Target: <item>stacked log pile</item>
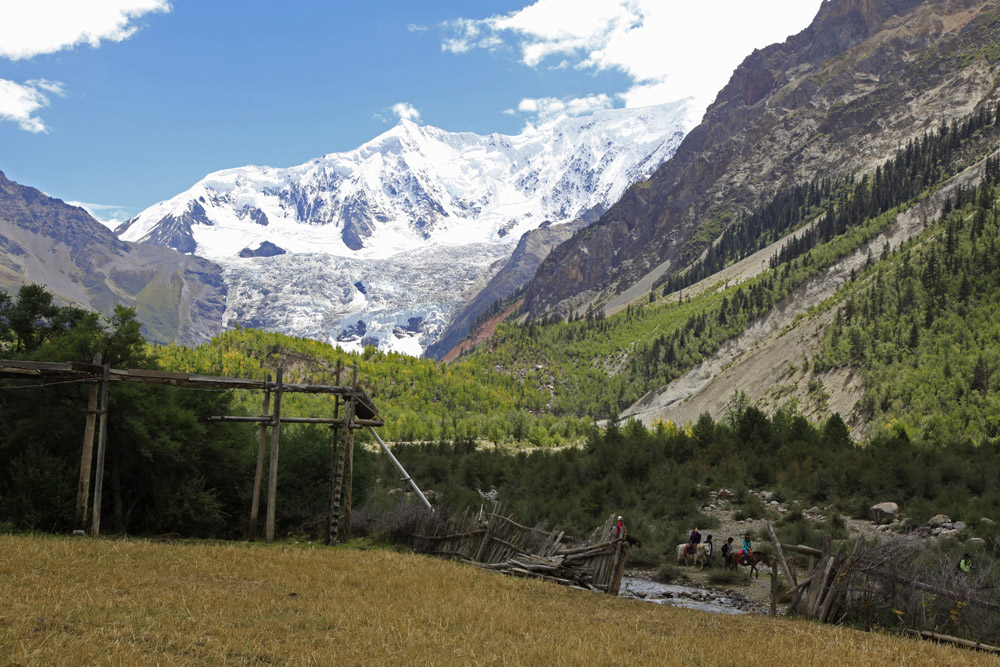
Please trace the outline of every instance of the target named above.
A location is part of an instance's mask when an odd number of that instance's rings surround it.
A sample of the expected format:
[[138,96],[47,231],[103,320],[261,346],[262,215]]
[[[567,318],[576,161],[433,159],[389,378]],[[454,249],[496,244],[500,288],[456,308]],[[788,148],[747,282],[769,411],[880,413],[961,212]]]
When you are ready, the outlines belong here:
[[615,517],[611,516],[585,543],[577,545],[562,532],[550,532],[521,525],[511,517],[485,512],[471,513],[467,510],[463,514],[454,516],[442,522],[430,514],[423,518],[412,535],[412,547],[424,553],[458,558],[484,568],[519,576],[529,576],[581,588],[598,590],[617,595],[620,585],[629,543],[615,535],[616,527]]

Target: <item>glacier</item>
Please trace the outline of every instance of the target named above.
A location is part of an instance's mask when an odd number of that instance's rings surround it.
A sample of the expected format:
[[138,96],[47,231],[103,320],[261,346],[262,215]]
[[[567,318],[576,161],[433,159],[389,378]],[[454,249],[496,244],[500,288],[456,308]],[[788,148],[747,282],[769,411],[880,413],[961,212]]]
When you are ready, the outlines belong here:
[[569,118],[511,135],[452,132],[406,120],[353,151],[329,154],[292,167],[245,166],[211,173],[182,194],[151,206],[114,230],[122,240],[167,246],[220,263],[228,291],[223,325],[248,326],[327,341],[349,350],[372,344],[382,349],[420,357],[453,316],[503,265],[523,234],[545,224],[561,224],[612,205],[631,184],[649,177],[658,166],[671,157],[687,132],[701,119],[691,99],[651,107],[601,110],[590,116]]

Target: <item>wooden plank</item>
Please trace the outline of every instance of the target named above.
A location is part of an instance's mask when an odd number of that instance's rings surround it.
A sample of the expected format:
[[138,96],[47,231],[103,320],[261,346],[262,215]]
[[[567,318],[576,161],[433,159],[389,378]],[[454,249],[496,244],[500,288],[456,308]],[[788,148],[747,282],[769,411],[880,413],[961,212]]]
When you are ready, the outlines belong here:
[[95,358],[95,363],[69,362],[70,369],[75,372],[84,373],[97,377],[103,377],[103,367],[100,361],[100,353],[98,353]]
[[161,379],[168,379],[189,380],[189,373],[177,372],[141,369],[129,369],[123,372],[131,377],[138,378]]
[[6,369],[45,372],[68,373],[73,371],[72,364],[64,362],[44,362],[30,361],[8,360],[0,360],[0,368]]

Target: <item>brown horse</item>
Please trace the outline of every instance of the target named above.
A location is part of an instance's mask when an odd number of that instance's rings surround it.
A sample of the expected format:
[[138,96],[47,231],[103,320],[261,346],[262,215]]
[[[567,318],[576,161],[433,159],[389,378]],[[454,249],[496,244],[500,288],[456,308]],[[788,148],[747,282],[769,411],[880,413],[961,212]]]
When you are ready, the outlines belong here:
[[757,568],[758,563],[762,563],[766,566],[771,567],[771,561],[768,554],[756,551],[751,551],[749,555],[745,560],[739,557],[741,550],[733,553],[731,560],[731,569],[736,570],[738,564],[750,568],[750,576],[755,576],[759,578],[759,572]]

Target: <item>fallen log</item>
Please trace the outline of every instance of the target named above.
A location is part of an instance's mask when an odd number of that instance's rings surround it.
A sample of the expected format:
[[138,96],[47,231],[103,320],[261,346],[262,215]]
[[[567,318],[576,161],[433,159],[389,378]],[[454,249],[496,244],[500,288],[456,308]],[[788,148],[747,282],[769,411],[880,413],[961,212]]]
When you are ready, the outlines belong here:
[[1000,647],[994,646],[957,637],[942,634],[926,630],[919,631],[915,630],[908,630],[907,632],[920,636],[924,638],[953,644],[959,646],[1000,654]]

